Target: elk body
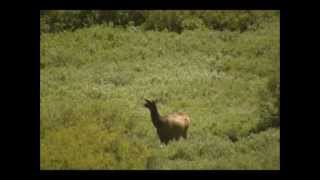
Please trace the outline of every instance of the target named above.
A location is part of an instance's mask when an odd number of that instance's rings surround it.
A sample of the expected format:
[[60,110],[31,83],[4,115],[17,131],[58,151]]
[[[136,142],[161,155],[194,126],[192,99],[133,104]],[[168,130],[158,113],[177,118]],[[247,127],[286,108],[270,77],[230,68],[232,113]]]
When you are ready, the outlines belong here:
[[165,116],[160,116],[159,112],[156,106],[156,102],[155,101],[145,100],[147,102],[143,105],[150,110],[152,122],[157,131],[157,133],[161,142],[167,145],[169,141],[175,139],[175,140],[179,140],[181,136],[186,139],[187,138],[187,134],[188,128],[190,124],[190,117],[185,113],[181,112],[177,112],[169,114]]

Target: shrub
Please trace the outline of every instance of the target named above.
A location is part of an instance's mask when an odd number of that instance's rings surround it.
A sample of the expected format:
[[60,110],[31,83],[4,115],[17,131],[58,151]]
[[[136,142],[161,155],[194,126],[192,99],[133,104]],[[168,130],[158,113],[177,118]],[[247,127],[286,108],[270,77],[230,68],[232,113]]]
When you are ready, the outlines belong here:
[[184,19],[182,22],[182,26],[183,30],[190,30],[201,29],[206,28],[204,23],[203,23],[202,19],[198,18],[187,18],[189,19]]
[[164,30],[166,29],[170,31],[179,32],[179,34],[182,30],[183,29],[182,24],[183,16],[183,12],[179,13],[178,11],[151,11],[146,14],[147,16],[145,21],[143,25],[144,29],[149,30]]
[[82,10],[75,10],[71,11],[65,10],[47,10],[45,11],[41,11],[40,14],[40,32],[57,32],[65,30],[74,30],[79,28],[86,27],[92,25],[96,23],[96,16],[94,11]]
[[261,97],[260,104],[259,108],[260,110],[260,118],[256,128],[252,131],[257,132],[259,132],[271,127],[279,127],[280,125],[280,110],[280,86],[279,73],[275,73],[275,75],[273,75],[269,78],[266,87],[267,88],[260,91],[260,99]]
[[128,24],[138,26],[142,25],[145,30],[166,30],[180,33],[184,30],[192,30],[198,28],[205,28],[219,30],[242,31],[257,29],[261,23],[279,17],[279,11],[213,11],[191,10],[155,10],[151,11],[133,10],[83,10],[63,11],[44,10],[40,12],[40,32],[57,32],[65,30],[74,30],[79,28],[86,27],[96,24],[109,23],[118,26],[127,27]]

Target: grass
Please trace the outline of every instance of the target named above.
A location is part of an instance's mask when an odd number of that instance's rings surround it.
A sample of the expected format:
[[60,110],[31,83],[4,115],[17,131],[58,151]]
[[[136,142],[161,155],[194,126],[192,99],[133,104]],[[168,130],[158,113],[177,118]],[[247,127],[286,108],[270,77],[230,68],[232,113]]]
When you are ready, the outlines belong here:
[[[279,82],[280,60],[280,43],[279,20],[264,23],[258,29],[241,32],[231,31],[217,31],[202,29],[197,29],[179,34],[172,32],[144,31],[139,29],[126,29],[102,25],[79,29],[73,32],[45,33],[41,35],[40,49],[41,63],[40,69],[41,75],[41,120],[40,149],[41,169],[280,169],[280,127],[268,125],[261,128],[261,122],[267,122],[271,110],[266,112],[266,106],[276,110],[279,106],[273,106],[274,97],[268,87],[271,81]],[[160,150],[160,143],[151,122],[148,110],[143,107],[143,98],[159,99],[158,106],[161,114],[177,111],[185,111],[192,117],[187,140],[173,141],[166,147]]]

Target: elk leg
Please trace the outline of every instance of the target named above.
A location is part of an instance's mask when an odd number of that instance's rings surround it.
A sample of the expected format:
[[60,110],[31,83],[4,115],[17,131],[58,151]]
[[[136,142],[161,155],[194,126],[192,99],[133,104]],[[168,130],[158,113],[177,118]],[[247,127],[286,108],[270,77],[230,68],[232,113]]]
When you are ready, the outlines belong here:
[[184,140],[185,139],[187,139],[187,131],[186,129],[183,133]]

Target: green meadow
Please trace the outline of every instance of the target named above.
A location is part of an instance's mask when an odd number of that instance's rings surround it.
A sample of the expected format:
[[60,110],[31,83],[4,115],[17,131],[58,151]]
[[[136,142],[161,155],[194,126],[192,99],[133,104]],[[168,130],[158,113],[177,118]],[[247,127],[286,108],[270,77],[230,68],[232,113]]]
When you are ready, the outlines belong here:
[[[132,25],[118,26],[108,23],[95,24],[87,27],[78,28],[72,31],[47,32],[41,33],[40,41],[40,169],[104,169],[108,170],[127,169],[131,170],[186,169],[197,170],[201,169],[218,170],[238,169],[242,170],[257,169],[261,170],[280,169],[280,119],[279,115],[280,81],[280,19],[277,14],[268,19],[243,30],[209,28],[196,21],[192,27],[187,26],[178,33],[169,29],[150,29]],[[160,115],[178,111],[186,112],[191,118],[191,124],[188,133],[188,138],[170,142],[166,147],[160,149],[160,142],[151,121],[150,112],[143,105],[145,99],[157,99]]]

